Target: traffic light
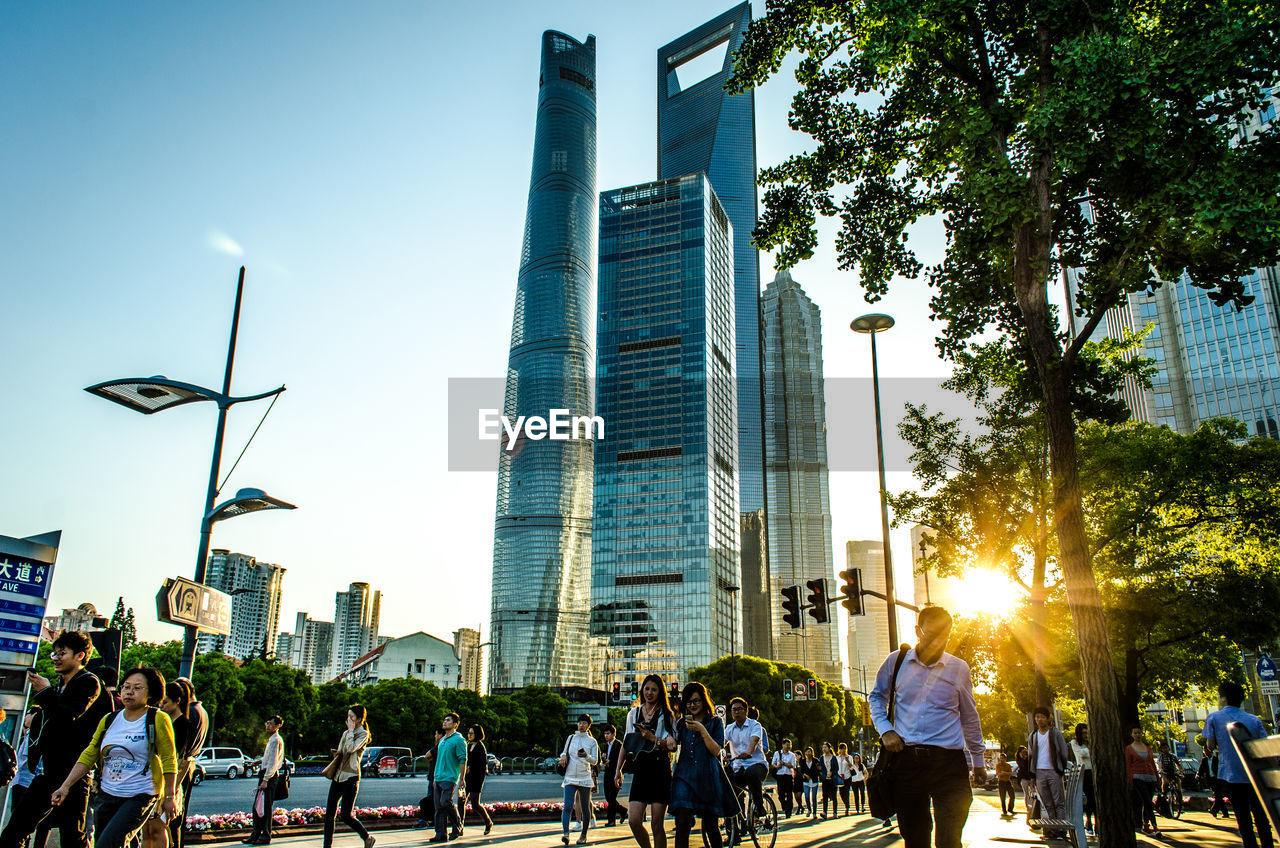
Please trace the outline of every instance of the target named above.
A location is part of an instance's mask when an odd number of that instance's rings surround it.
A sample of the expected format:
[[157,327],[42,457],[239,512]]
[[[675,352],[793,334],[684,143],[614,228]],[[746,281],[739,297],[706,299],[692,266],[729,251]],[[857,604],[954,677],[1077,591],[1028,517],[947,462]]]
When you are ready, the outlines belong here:
[[612,685],[613,699],[615,703],[622,701],[621,692],[621,682],[614,682]]
[[782,606],[785,611],[782,617],[784,622],[792,629],[801,628],[801,618],[799,594],[799,585],[794,585],[780,589],[784,599]]
[[840,577],[844,582],[841,591],[843,598],[841,603],[851,615],[865,615],[865,610],[862,599],[862,583],[861,568],[852,568],[845,571],[840,572]]
[[783,679],[783,701],[791,701],[793,698],[792,684],[793,686],[792,679]]
[[639,698],[639,681],[633,680],[630,683],[630,694],[633,701]]
[[678,703],[680,699],[680,688],[678,682],[672,681],[670,684],[670,698],[673,703]]
[[809,700],[813,701],[818,699],[817,681],[813,678],[807,678],[807,695]]
[[825,578],[819,578],[805,582],[811,593],[806,597],[809,604],[809,615],[813,617],[818,624],[826,624],[829,620],[829,614],[827,596],[827,590]]

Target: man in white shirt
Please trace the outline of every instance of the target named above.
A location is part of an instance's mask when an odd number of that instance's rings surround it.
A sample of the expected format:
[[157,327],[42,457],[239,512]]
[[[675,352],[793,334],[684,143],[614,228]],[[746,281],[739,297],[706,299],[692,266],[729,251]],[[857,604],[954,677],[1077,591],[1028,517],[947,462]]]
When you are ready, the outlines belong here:
[[[1041,801],[1043,819],[1063,819],[1066,815],[1063,775],[1068,761],[1067,745],[1062,733],[1052,725],[1051,715],[1047,707],[1039,706],[1034,710],[1033,717],[1037,727],[1028,738],[1029,761],[1035,770],[1036,789]],[[1059,833],[1047,829],[1044,835],[1048,838],[1057,838]]]
[[793,793],[795,769],[797,762],[796,755],[791,749],[791,742],[790,738],[783,738],[781,745],[781,749],[774,753],[772,761],[782,808],[786,818],[791,818],[793,806]]
[[262,757],[256,761],[260,766],[259,781],[257,790],[262,796],[263,813],[259,815],[256,795],[253,806],[253,831],[248,839],[242,840],[247,845],[265,845],[270,843],[274,799],[277,777],[284,758],[282,740],[278,732],[283,725],[283,719],[277,714],[267,719],[264,725],[268,737]]
[[763,809],[762,783],[769,770],[763,747],[764,733],[760,723],[748,717],[749,706],[744,698],[736,697],[730,700],[730,713],[733,719],[725,729],[725,740],[729,749],[732,779],[735,784],[746,787],[750,790],[755,809],[759,811]]

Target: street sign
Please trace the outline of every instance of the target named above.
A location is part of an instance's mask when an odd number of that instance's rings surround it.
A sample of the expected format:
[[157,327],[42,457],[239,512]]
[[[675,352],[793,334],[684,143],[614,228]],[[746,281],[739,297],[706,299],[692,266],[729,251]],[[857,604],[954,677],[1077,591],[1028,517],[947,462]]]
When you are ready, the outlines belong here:
[[727,714],[726,707],[722,704],[717,706],[715,711],[718,718],[719,718],[723,721]]
[[805,681],[796,681],[793,686],[794,695],[796,700],[808,700],[808,688]]
[[186,578],[166,579],[156,597],[158,618],[162,622],[183,626],[192,626],[202,631],[229,636],[231,628],[231,597],[227,594]]
[[1256,664],[1257,672],[1260,682],[1260,693],[1264,695],[1280,695],[1280,681],[1277,677],[1277,666],[1275,662],[1270,656],[1262,655]]

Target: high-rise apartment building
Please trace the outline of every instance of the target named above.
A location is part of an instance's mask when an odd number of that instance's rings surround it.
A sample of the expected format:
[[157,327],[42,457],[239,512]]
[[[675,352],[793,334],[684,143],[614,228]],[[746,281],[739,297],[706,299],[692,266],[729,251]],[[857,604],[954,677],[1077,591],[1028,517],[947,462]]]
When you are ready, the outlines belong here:
[[716,660],[743,642],[735,588],[739,585],[739,515],[733,290],[732,224],[705,175],[698,174],[603,192],[600,197],[600,300],[598,342],[598,412],[610,428],[596,444],[592,569],[592,634],[605,639],[606,685],[638,679],[653,670],[682,679],[684,670]]
[[252,556],[215,548],[209,556],[204,584],[232,595],[231,631],[229,635],[202,633],[197,637],[199,653],[220,652],[240,660],[252,654],[271,656],[275,651],[275,638],[278,632],[282,581],[286,569],[278,565],[258,561]]
[[[881,663],[890,652],[887,605],[883,602],[870,596],[864,596],[865,615],[849,617],[848,642],[850,681],[858,689],[865,673],[868,684],[872,683]],[[848,568],[860,568],[862,572],[863,588],[884,594],[886,590],[883,542],[866,540],[846,542],[846,563]]]
[[[563,409],[571,416],[593,416],[596,225],[596,112],[594,35],[582,43],[562,33],[547,30],[543,37],[533,162],[515,304],[503,412],[511,421],[522,415],[549,416],[551,409]],[[503,692],[534,684],[561,686],[586,684],[592,508],[592,441],[581,438],[569,440],[522,440],[500,451],[492,578],[491,654],[489,680],[492,691]]]
[[327,621],[312,620],[306,612],[298,612],[296,619],[290,666],[306,672],[315,684],[326,682],[334,677],[332,665],[334,623]]
[[351,668],[355,661],[378,645],[381,592],[371,589],[367,582],[355,582],[350,584],[348,590],[336,593],[332,643],[333,649],[331,667],[334,676],[340,675]]
[[459,663],[460,674],[458,684],[460,688],[481,692],[481,638],[479,630],[470,628],[461,628],[453,632],[453,647]]
[[[786,271],[780,271],[766,289],[761,301],[764,332],[764,396],[766,493],[769,505],[768,560],[772,588],[768,597],[774,620],[781,621],[781,588],[799,584],[804,595],[807,580],[824,578],[835,595],[820,310]],[[832,607],[828,624],[820,625],[807,620],[804,640],[779,633],[772,656],[781,661],[805,664],[824,679],[836,684],[842,683],[836,610]]]

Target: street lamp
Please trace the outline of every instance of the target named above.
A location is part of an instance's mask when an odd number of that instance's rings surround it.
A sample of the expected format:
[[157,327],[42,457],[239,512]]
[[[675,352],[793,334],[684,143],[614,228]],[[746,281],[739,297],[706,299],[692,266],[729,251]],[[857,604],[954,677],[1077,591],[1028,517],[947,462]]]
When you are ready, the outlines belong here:
[[883,552],[886,580],[886,595],[890,651],[898,649],[898,635],[895,587],[890,544],[889,524],[881,416],[876,339],[876,334],[894,326],[894,319],[886,314],[873,313],[858,317],[851,324],[852,331],[870,335],[872,360],[874,405],[882,523]]
[[925,564],[925,560],[927,553],[927,546],[926,539],[922,536],[919,543],[921,568],[924,578],[924,585],[926,597],[924,606],[932,606],[930,594],[929,585],[928,568]]
[[[228,408],[238,403],[279,396],[285,389],[283,385],[277,389],[250,396],[234,397],[230,395],[235,350],[246,268],[240,267],[223,383],[221,392],[157,376],[148,378],[127,378],[112,380],[87,387],[85,391],[146,415],[194,402],[213,401],[219,409],[205,505],[202,514],[199,543],[195,571],[195,582],[204,583],[212,525],[218,521],[265,509],[293,509],[294,505],[268,496],[260,489],[241,489],[234,498],[216,507],[215,503],[219,490],[218,481]],[[190,677],[196,650],[196,628],[187,626],[178,676]]]
[[721,588],[730,595],[731,629],[730,631],[731,639],[731,683],[736,683],[736,594],[741,588],[736,585],[729,585]]

